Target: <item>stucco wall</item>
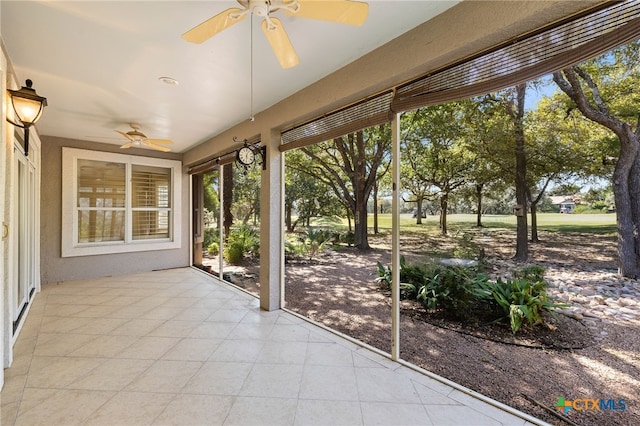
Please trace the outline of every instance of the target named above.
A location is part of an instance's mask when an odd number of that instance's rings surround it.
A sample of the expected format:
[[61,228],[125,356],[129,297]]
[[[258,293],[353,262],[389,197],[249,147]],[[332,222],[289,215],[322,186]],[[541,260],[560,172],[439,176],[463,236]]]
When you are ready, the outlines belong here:
[[[189,255],[189,179],[185,173],[182,177],[181,224],[181,249],[172,250],[146,251],[142,252],[61,258],[62,195],[62,147],[68,147],[91,150],[123,153],[117,145],[96,143],[43,136],[42,141],[41,227],[41,279],[43,284],[48,283],[125,274],[168,268],[188,266],[190,262]],[[182,154],[164,153],[140,149],[130,149],[126,154],[181,160]]]

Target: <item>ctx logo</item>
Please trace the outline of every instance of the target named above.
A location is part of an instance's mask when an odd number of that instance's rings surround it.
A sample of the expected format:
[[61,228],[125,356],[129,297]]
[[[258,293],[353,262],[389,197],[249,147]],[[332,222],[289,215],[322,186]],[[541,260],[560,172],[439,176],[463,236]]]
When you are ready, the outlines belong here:
[[588,399],[586,398],[570,400],[566,400],[562,397],[558,397],[557,403],[554,407],[560,411],[562,411],[566,414],[572,409],[579,411],[585,411],[590,410],[594,411],[609,410],[614,410],[618,411],[627,409],[624,399],[615,400],[613,399]]

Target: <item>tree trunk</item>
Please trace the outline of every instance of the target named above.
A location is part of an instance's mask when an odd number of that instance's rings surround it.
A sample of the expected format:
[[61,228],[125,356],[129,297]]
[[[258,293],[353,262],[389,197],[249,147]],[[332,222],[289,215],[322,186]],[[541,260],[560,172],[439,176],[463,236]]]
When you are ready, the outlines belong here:
[[367,203],[371,188],[367,192],[366,183],[367,177],[364,138],[363,131],[358,131],[355,136],[357,149],[354,155],[354,174],[354,196],[355,202],[354,217],[355,221],[354,240],[354,246],[359,249],[366,250],[370,248],[368,242]]
[[525,144],[525,139],[523,126],[525,91],[526,85],[522,84],[515,87],[517,91],[516,102],[517,106],[514,116],[515,155],[516,159],[515,187],[516,191],[516,212],[517,228],[516,251],[514,256],[514,260],[524,262],[528,260],[528,236],[527,213],[526,159]]
[[417,209],[416,212],[416,224],[421,225],[422,223],[422,214],[423,210],[422,206],[423,202],[423,198],[421,197],[417,197],[416,200]]
[[448,198],[448,194],[446,193],[440,197],[440,219],[441,233],[444,235],[448,234],[447,233],[447,218]]
[[[638,205],[640,198],[638,192],[640,188],[636,186],[640,183],[638,176],[640,172],[640,157],[637,136],[635,141],[629,140],[625,141],[621,140],[621,156],[617,162],[613,177],[613,182],[618,234],[618,245],[619,271],[621,275],[631,278],[640,278],[640,237],[639,233],[640,213]],[[630,158],[622,153],[634,155]]]
[[[589,74],[579,67],[575,66],[553,74],[554,81],[574,102],[585,117],[613,131],[620,141],[620,149],[613,176],[613,187],[616,210],[616,217],[618,236],[618,248],[619,273],[623,276],[631,278],[640,278],[640,122],[635,123],[635,132],[630,124],[612,115],[600,94],[599,89]],[[591,91],[591,102],[587,97],[580,84],[580,79],[586,84]]]
[[482,196],[483,184],[476,184],[477,206],[477,221],[476,226],[478,227],[482,227]]
[[374,216],[373,220],[374,224],[374,234],[378,234],[379,233],[378,224],[378,207],[377,209],[378,203],[378,187],[377,182],[374,186],[373,193],[373,204]]
[[293,232],[292,221],[292,210],[293,208],[291,203],[285,203],[285,224],[286,228],[289,233]]
[[226,241],[229,235],[231,227],[233,223],[233,216],[231,210],[233,199],[233,164],[227,164],[222,166],[223,172],[223,204],[223,222],[225,241]]
[[539,239],[537,229],[537,203],[531,203],[530,207],[531,217],[531,242],[535,243],[539,243]]

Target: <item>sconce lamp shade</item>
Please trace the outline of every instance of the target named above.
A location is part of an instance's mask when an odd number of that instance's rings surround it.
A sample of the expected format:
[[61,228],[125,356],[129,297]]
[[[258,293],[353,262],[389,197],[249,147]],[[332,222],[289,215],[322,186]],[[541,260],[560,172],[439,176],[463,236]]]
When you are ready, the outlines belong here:
[[17,123],[13,123],[21,127],[29,127],[36,122],[40,117],[45,106],[47,106],[47,99],[38,95],[32,87],[32,80],[26,80],[26,86],[24,86],[19,90],[8,90],[11,98],[11,103],[16,115],[16,118],[23,124],[21,126]]
[[15,118],[20,122],[15,122],[7,117],[7,121],[18,127],[24,128],[24,155],[28,157],[29,141],[29,130],[30,126],[36,123],[40,117],[44,108],[47,104],[46,98],[37,95],[36,91],[32,87],[33,82],[27,78],[25,86],[18,90],[8,90],[12,106],[15,113]]

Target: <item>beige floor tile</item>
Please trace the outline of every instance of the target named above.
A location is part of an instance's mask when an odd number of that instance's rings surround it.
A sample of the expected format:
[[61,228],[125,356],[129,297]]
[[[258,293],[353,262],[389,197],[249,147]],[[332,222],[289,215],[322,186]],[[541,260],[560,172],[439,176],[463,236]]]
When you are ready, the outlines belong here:
[[127,321],[126,319],[114,318],[95,318],[90,321],[86,324],[80,327],[73,330],[75,334],[93,334],[100,335],[107,334],[126,323]]
[[65,333],[61,334],[55,333],[40,333],[34,352],[34,355],[39,356],[62,356],[67,355],[74,351],[95,340],[99,337],[98,336],[87,334],[79,334]]
[[[457,406],[447,406],[447,410],[443,410],[441,406],[425,406],[431,420],[436,425],[463,425],[486,426],[501,426],[502,423],[479,412],[469,407],[462,405]],[[513,424],[507,423],[505,424],[510,426]]]
[[136,336],[113,336],[108,335],[104,336],[100,336],[94,340],[89,342],[70,353],[69,356],[86,357],[101,357],[99,358],[113,357],[135,343],[139,338]]
[[19,409],[23,412],[29,410],[55,394],[59,389],[47,389],[29,388],[25,388],[23,394]]
[[247,309],[219,309],[211,314],[205,321],[218,322],[225,322],[236,323],[240,322],[247,313]]
[[180,341],[180,338],[164,337],[152,337],[146,336],[138,338],[132,345],[115,355],[116,358],[142,359],[153,360],[161,359],[163,355]]
[[17,358],[26,357],[30,358],[34,353],[37,343],[38,339],[38,335],[31,337],[21,336],[14,346],[14,363]]
[[144,336],[148,334],[157,328],[164,323],[164,320],[156,319],[142,319],[137,318],[129,320],[117,328],[108,333],[114,335]]
[[0,424],[5,425],[12,425],[15,423],[18,411],[19,405],[18,401],[13,403],[2,404],[0,410]]
[[194,338],[209,339],[223,339],[228,337],[234,330],[237,324],[228,323],[202,322],[192,330],[188,337]]
[[162,358],[166,360],[203,361],[203,362],[208,360],[220,344],[222,340],[212,339],[195,339],[187,338],[180,341],[169,350]]
[[174,397],[174,394],[160,393],[152,393],[120,392],[93,413],[83,424],[95,426],[102,425],[106,426],[123,425],[147,425],[164,410]]
[[422,403],[413,384],[408,378],[386,368],[357,368],[355,369],[359,392],[361,401],[378,401],[383,402],[412,403]]
[[414,404],[382,402],[362,402],[361,404],[364,426],[375,425],[385,426],[390,425],[416,426],[443,425],[447,424],[465,426],[476,425],[468,419],[466,423],[450,423],[434,422],[428,415],[424,407],[420,404]]
[[262,349],[266,342],[261,340],[231,340],[227,339],[222,342],[210,357],[209,361],[228,362],[233,362],[254,363],[257,359]]
[[309,342],[309,330],[299,325],[295,324],[282,324],[276,323],[273,328],[268,340],[281,341]]
[[26,374],[22,375],[18,375],[10,377],[5,376],[4,383],[2,390],[1,399],[1,405],[3,408],[7,404],[19,402],[22,398],[27,378]]
[[47,426],[66,426],[82,424],[93,412],[104,404],[113,397],[114,393],[110,392],[65,390],[57,390],[53,395],[26,411],[20,409],[18,415],[16,424],[21,425],[36,426],[40,425]]
[[226,362],[212,362],[210,361],[203,364],[200,369],[183,388],[181,393],[186,394],[230,395],[228,396],[238,395],[252,368],[253,364],[248,363]]
[[302,365],[272,364],[255,364],[246,380],[240,392],[241,396],[271,397],[277,398],[297,398],[300,391],[301,382],[303,369]]
[[305,361],[305,365],[317,365],[340,366],[354,366],[352,351],[344,347],[334,343],[326,342],[310,342],[308,345]]
[[157,328],[148,334],[149,336],[166,337],[172,337],[185,338],[190,336],[194,329],[201,325],[201,322],[195,321],[179,321],[172,319],[167,321]]
[[353,367],[335,366],[321,366],[305,365],[301,382],[299,397],[303,399],[325,400],[359,401],[358,387],[355,374]]
[[137,392],[151,392],[178,393],[199,369],[203,364],[199,362],[183,361],[169,361],[161,360],[156,362],[142,374],[125,388],[126,391]]
[[462,405],[457,401],[448,397],[447,394],[449,394],[452,389],[448,387],[448,392],[444,393],[436,391],[430,387],[417,383],[413,384],[423,404],[428,405]]
[[307,342],[283,341],[274,341],[268,340],[264,345],[256,361],[257,363],[280,364],[296,364],[300,365],[304,363],[307,352]]
[[270,398],[250,397],[238,397],[234,403],[224,423],[225,426],[233,426],[237,425],[248,426],[282,425],[280,426],[293,425],[295,414],[297,399]]
[[26,387],[45,388],[53,388],[58,389],[63,388],[99,366],[105,360],[97,358],[63,357],[44,357],[34,356],[27,379]]
[[84,376],[73,382],[66,387],[69,389],[79,389],[109,391],[119,391],[129,384],[149,368],[153,364],[152,360],[111,359],[108,359],[102,364]]
[[204,425],[213,426],[223,424],[235,400],[234,397],[210,395],[190,395],[182,394],[176,396],[166,407],[164,411],[154,420],[153,425],[162,426],[200,426]]
[[294,426],[352,426],[363,425],[360,403],[356,401],[336,401],[308,400],[300,399],[297,405]]
[[169,320],[182,312],[185,308],[166,306],[162,305],[152,309],[140,315],[136,318],[145,319],[150,319]]

